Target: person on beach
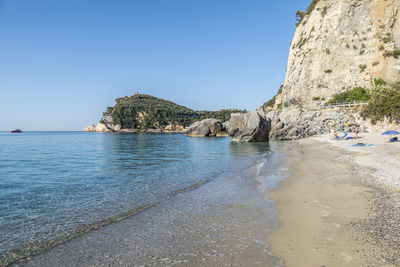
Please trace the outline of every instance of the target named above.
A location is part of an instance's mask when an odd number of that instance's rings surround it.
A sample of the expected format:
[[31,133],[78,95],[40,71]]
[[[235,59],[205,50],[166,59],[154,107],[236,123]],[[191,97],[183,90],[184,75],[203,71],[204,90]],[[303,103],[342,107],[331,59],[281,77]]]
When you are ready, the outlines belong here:
[[334,134],[334,139],[337,139],[339,137],[336,130],[335,129],[333,136]]
[[358,137],[359,129],[357,125],[355,128],[356,137]]

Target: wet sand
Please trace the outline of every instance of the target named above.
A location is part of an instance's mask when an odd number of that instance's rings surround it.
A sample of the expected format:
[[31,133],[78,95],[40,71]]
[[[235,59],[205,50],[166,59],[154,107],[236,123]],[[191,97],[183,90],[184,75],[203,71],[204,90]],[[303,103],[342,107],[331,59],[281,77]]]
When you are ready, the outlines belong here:
[[[291,177],[281,183],[280,187],[269,194],[270,198],[276,202],[279,213],[277,217],[280,224],[279,229],[273,232],[267,239],[273,253],[283,258],[286,266],[306,267],[315,266],[396,266],[397,258],[395,244],[382,244],[374,241],[387,238],[375,234],[383,231],[382,223],[389,214],[380,217],[375,215],[382,213],[383,206],[379,208],[380,201],[376,199],[376,195],[389,196],[384,191],[371,185],[366,177],[370,174],[360,172],[353,160],[364,155],[362,153],[344,150],[326,143],[310,139],[298,141],[298,148],[291,157]],[[382,257],[384,251],[391,251],[390,255],[386,258]]]

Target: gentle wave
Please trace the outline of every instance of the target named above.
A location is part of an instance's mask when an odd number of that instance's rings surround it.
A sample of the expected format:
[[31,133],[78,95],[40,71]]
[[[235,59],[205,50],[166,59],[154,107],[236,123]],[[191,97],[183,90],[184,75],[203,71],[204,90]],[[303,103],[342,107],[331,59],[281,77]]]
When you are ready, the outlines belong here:
[[[150,203],[136,207],[126,212],[121,213],[100,221],[84,225],[68,233],[66,233],[58,237],[51,239],[39,244],[26,244],[21,247],[8,252],[8,253],[0,258],[0,265],[6,266],[28,257],[39,254],[45,250],[63,243],[86,233],[100,228],[122,220],[127,218],[138,214],[143,211],[153,207],[159,203],[159,202]],[[203,185],[212,180],[212,178],[208,178],[186,187],[169,193],[162,198],[164,199],[168,199],[177,195],[178,194],[190,191],[195,189]]]
[[172,198],[177,195],[196,189],[222,175],[229,175],[240,181],[254,182],[256,177],[263,176],[263,169],[269,157],[268,144],[247,144],[231,143],[229,139],[206,138],[202,139],[187,138],[181,135],[106,134],[102,135],[77,133],[29,133],[16,137],[2,132],[0,136],[0,145],[3,149],[0,158],[2,164],[0,171],[0,205],[5,208],[0,211],[0,232],[6,233],[0,239],[0,265],[6,265],[36,254],[88,232],[138,214]]

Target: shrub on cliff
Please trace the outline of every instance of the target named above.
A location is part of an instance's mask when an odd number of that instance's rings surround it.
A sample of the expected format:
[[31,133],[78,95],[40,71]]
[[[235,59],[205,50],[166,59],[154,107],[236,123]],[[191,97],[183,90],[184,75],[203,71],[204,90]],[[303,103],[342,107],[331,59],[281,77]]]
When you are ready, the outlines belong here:
[[317,4],[320,0],[312,0],[309,6],[305,12],[299,10],[296,12],[296,16],[297,22],[296,26],[300,25],[302,21],[306,15],[310,15],[311,13],[315,8]]
[[276,96],[277,96],[282,93],[283,87],[283,85],[281,85],[276,95],[268,101],[263,104],[262,107],[265,110],[269,108],[273,108],[275,104],[276,100]]
[[384,56],[387,57],[395,57],[393,58],[398,59],[400,56],[400,51],[399,49],[395,49],[395,50],[385,52]]
[[354,89],[346,91],[342,93],[334,94],[332,97],[326,104],[332,104],[345,102],[362,101],[368,101],[371,97],[370,93],[364,88],[360,87],[359,87],[354,88]]
[[372,91],[371,99],[367,105],[363,109],[361,114],[362,116],[370,118],[372,123],[375,124],[377,121],[382,120],[386,117],[390,122],[394,121],[399,122],[400,120],[400,84],[389,85],[382,80],[375,80],[375,87]]

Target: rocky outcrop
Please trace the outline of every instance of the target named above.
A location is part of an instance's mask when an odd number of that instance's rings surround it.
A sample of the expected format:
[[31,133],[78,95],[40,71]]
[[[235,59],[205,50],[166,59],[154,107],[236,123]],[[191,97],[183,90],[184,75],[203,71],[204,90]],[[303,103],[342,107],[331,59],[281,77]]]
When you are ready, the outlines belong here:
[[113,132],[113,130],[109,128],[106,124],[102,123],[98,123],[96,126],[92,125],[87,125],[89,126],[84,127],[83,131],[86,132]]
[[230,120],[221,124],[221,120],[211,119],[207,119],[193,123],[187,130],[186,135],[194,137],[221,136],[232,136],[232,141],[247,142],[264,142],[269,140],[269,132],[271,128],[271,124],[269,119],[267,119],[264,113],[260,108],[258,110],[246,113],[235,113],[231,114]]
[[194,122],[187,130],[185,135],[193,137],[224,136],[225,134],[224,130],[226,130],[220,120],[212,119],[203,119],[205,120]]
[[226,125],[228,132],[229,136],[231,136],[233,141],[261,142],[268,141],[269,139],[270,123],[265,117],[265,115],[261,109],[247,113],[235,113],[231,114],[230,120]]
[[312,11],[306,14],[297,27],[291,44],[287,67],[287,71],[282,91],[276,98],[275,107],[282,103],[284,108],[295,104],[304,107],[316,106],[322,101],[328,100],[334,93],[340,93],[359,86],[369,89],[373,87],[374,79],[379,78],[392,83],[400,82],[400,0],[314,0],[315,7]]
[[274,140],[289,140],[303,138],[328,133],[333,130],[341,130],[343,124],[358,124],[362,126],[361,131],[370,131],[359,114],[351,110],[332,110],[315,111],[301,110],[291,106],[283,111],[272,111],[266,114],[267,119],[271,121],[271,130],[269,134],[270,138]]
[[109,115],[104,115],[100,122],[96,127],[100,130],[104,131],[105,129],[106,128],[113,132],[120,132],[122,128],[121,125],[117,124],[114,123],[112,117]]
[[94,124],[90,125],[88,125],[84,127],[83,131],[86,132],[95,132],[96,130],[96,128]]
[[186,129],[185,128],[183,125],[175,124],[171,124],[171,123],[165,127],[164,130],[169,131],[175,131],[182,132]]
[[102,123],[98,123],[96,126],[95,130],[97,131],[95,132],[112,132],[112,131],[106,124]]

